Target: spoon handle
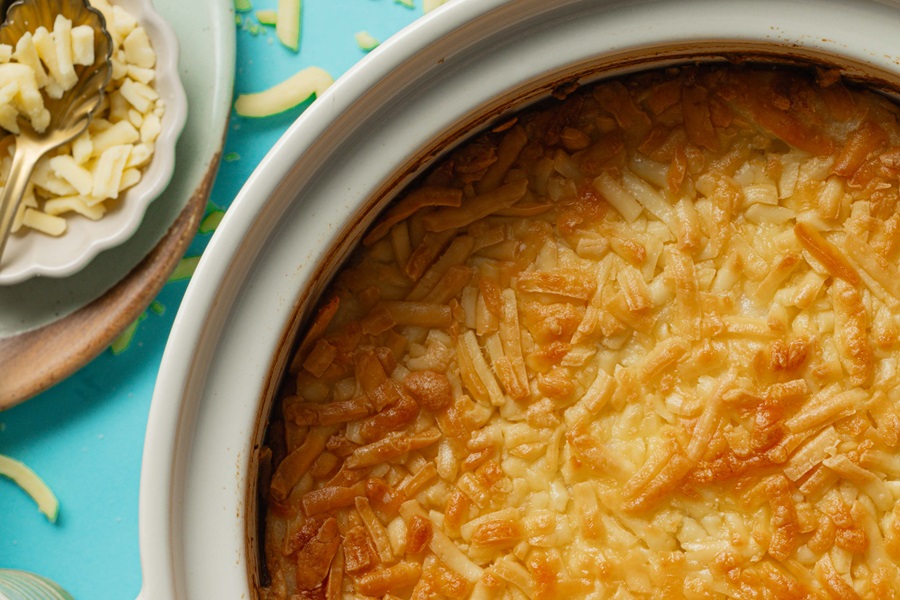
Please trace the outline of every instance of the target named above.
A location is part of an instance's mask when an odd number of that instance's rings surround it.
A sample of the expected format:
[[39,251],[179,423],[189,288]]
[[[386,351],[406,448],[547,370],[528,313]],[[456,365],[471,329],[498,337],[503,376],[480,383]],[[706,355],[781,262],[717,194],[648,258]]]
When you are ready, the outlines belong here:
[[16,142],[16,150],[13,156],[7,183],[0,194],[0,263],[2,263],[2,258],[5,246],[10,234],[14,218],[25,191],[32,172],[37,162],[43,154],[39,149],[35,152],[28,144],[23,137],[19,136]]

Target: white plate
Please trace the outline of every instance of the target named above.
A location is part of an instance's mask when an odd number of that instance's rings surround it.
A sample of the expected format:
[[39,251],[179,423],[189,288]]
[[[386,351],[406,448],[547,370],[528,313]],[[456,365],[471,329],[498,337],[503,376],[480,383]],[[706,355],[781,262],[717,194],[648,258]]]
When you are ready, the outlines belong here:
[[99,253],[87,266],[74,275],[63,278],[35,277],[19,284],[0,286],[0,341],[43,326],[67,316],[105,294],[143,259],[158,244],[217,161],[223,143],[232,101],[235,53],[234,15],[232,3],[228,0],[153,0],[156,9],[175,31],[180,45],[179,71],[188,98],[189,112],[185,128],[176,146],[177,161],[173,178],[164,192],[150,205],[134,235],[116,247]]
[[65,277],[78,272],[100,252],[118,245],[132,236],[139,226],[148,207],[168,185],[174,171],[176,142],[183,129],[187,113],[187,100],[178,73],[178,40],[172,28],[154,8],[151,0],[117,0],[116,3],[137,19],[148,35],[157,55],[155,87],[165,107],[160,134],[155,143],[155,153],[150,163],[143,171],[141,181],[121,195],[116,208],[97,221],[74,215],[67,217],[67,230],[62,236],[52,237],[31,231],[24,231],[11,235],[0,261],[0,286],[16,284],[36,276]]
[[140,529],[144,600],[251,599],[255,560],[254,451],[261,438],[260,415],[265,413],[296,325],[298,301],[314,300],[341,257],[388,199],[394,183],[408,180],[422,165],[418,158],[438,150],[438,145],[497,117],[555,82],[591,72],[611,74],[717,52],[777,50],[788,55],[831,59],[851,72],[879,73],[896,85],[900,78],[900,10],[872,0],[759,0],[458,0],[442,7],[381,46],[334,85],[301,116],[248,181],[218,229],[191,282],[166,349],[150,412],[141,481]]

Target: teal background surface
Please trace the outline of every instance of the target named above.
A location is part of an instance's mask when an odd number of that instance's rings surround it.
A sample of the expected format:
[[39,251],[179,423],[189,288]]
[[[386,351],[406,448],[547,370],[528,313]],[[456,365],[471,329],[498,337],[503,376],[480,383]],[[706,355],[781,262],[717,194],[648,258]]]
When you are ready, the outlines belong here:
[[[169,282],[139,322],[126,349],[117,354],[108,349],[75,375],[48,391],[0,414],[0,453],[25,462],[47,482],[59,498],[62,507],[55,525],[44,518],[29,497],[10,481],[0,476],[0,568],[24,569],[52,578],[79,600],[135,599],[141,587],[138,535],[138,493],[144,434],[155,380],[167,338],[187,284],[186,280]],[[395,0],[304,0],[301,48],[296,54],[278,43],[273,28],[258,25],[253,12],[238,13],[235,94],[259,91],[279,82],[305,66],[321,66],[336,78],[365,56],[353,35],[363,29],[383,41],[423,14],[422,0],[415,0],[413,9]],[[209,201],[208,213],[226,210],[266,153],[307,105],[302,105],[280,115],[263,119],[245,119],[232,114],[220,168]],[[212,233],[199,233],[185,256],[194,257],[203,253]],[[253,0],[254,10],[276,7],[277,0]],[[224,10],[233,11],[231,0],[222,0]]]

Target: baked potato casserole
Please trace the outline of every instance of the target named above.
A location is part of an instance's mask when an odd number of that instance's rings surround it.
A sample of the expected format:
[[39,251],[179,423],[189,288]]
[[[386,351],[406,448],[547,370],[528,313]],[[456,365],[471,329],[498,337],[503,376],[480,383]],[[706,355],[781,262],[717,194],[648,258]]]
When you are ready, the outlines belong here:
[[900,316],[899,110],[886,96],[849,85],[833,70],[723,64],[654,70],[567,91],[458,147],[404,193],[379,218],[333,282],[302,335],[269,427],[261,459],[265,517],[266,599],[425,598],[891,599],[900,597]]

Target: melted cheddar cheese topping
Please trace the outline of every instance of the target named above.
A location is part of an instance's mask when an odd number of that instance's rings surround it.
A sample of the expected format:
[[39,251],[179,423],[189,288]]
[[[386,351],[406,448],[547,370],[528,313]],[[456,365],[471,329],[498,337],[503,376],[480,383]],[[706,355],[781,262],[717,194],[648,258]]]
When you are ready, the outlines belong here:
[[721,65],[672,69],[602,82],[527,112],[457,149],[396,201],[370,230],[354,257],[340,272],[298,347],[263,450],[268,578],[263,598],[682,599],[900,599],[900,293],[900,111],[883,96],[847,87],[833,72]]

